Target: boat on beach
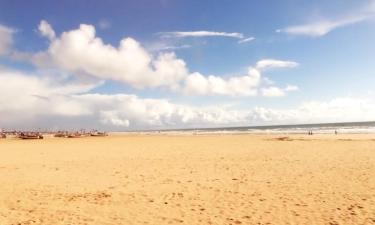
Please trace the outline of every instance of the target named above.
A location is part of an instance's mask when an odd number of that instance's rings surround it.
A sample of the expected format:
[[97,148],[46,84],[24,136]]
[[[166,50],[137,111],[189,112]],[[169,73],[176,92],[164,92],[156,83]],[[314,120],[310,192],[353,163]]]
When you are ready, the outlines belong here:
[[42,139],[44,138],[43,135],[38,132],[34,132],[24,133],[22,132],[18,134],[18,138],[23,139]]
[[55,132],[54,137],[67,137],[68,135],[68,133],[66,132],[60,131],[56,133]]
[[107,136],[109,135],[105,132],[100,132],[95,130],[95,131],[90,132],[90,136],[101,137]]
[[68,133],[66,137],[69,138],[78,138],[82,137],[82,134],[78,132],[74,132],[76,133]]
[[108,136],[109,135],[105,132],[100,132],[96,130],[94,130],[90,132],[86,132],[85,130],[81,130],[81,131],[70,132],[66,131],[60,131],[56,132],[53,136],[55,137],[66,138],[78,138],[85,137],[96,136],[100,137],[104,136]]
[[4,133],[0,133],[0,138],[2,139],[6,138],[6,134]]

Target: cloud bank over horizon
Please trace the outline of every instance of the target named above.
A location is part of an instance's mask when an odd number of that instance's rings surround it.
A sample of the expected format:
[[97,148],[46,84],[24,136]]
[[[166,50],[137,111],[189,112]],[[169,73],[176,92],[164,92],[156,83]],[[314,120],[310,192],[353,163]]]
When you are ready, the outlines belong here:
[[[0,69],[0,123],[3,128],[14,129],[29,129],[33,128],[50,129],[64,129],[97,128],[111,130],[146,129],[210,127],[276,124],[343,121],[366,120],[372,119],[375,112],[375,102],[370,98],[338,98],[325,102],[310,101],[302,103],[294,109],[276,109],[261,107],[256,107],[246,110],[239,110],[223,105],[198,107],[174,103],[165,99],[140,98],[135,95],[123,94],[107,94],[89,93],[96,85],[69,83],[55,83],[47,78],[43,78],[30,74],[25,74],[21,72]],[[294,89],[291,85],[289,88]]]

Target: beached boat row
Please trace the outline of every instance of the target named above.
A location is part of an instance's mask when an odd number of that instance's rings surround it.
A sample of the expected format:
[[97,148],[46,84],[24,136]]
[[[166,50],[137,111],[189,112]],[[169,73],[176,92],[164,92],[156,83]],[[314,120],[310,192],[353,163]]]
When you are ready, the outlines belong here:
[[54,137],[71,138],[77,138],[84,137],[93,136],[102,137],[107,136],[109,135],[105,132],[100,132],[96,130],[89,132],[74,132],[60,131],[55,134],[54,133]]
[[[88,132],[83,131],[77,132],[59,131],[55,133],[53,133],[52,132],[53,137],[68,138],[73,138],[90,137],[88,136],[97,137],[102,137],[107,136],[109,135],[105,132],[100,132],[96,130],[92,130],[94,131]],[[10,132],[0,132],[0,139],[7,138],[7,135],[21,139],[43,139],[44,137],[42,133],[38,132],[22,132],[12,131]],[[47,133],[47,134],[51,134],[52,133]]]
[[55,134],[54,133],[54,137],[65,138],[76,138],[86,136],[89,136],[85,134],[87,133],[79,132],[70,132],[64,131],[60,131]]

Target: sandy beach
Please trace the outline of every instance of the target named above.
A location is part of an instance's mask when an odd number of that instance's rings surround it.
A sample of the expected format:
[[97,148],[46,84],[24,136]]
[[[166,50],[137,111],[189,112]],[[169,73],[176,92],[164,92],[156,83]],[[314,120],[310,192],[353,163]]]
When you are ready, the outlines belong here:
[[0,139],[0,225],[11,225],[43,224],[48,225],[69,224],[73,225],[94,224],[98,225],[121,224],[188,224],[331,224],[375,224],[375,137],[371,135],[316,135],[312,136],[294,135],[285,140],[277,138],[284,135],[114,135],[106,137],[76,138],[78,139],[48,138],[41,140]]

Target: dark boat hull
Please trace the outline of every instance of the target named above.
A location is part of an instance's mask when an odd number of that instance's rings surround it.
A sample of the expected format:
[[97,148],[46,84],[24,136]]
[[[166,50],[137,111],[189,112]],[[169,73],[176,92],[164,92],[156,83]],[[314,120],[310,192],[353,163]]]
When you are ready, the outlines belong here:
[[91,134],[91,136],[96,137],[103,137],[108,135],[106,134]]
[[78,135],[69,135],[66,137],[71,138],[78,138],[83,137],[81,135],[77,136]]
[[18,138],[26,140],[31,139],[43,139],[43,136],[21,136]]

